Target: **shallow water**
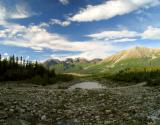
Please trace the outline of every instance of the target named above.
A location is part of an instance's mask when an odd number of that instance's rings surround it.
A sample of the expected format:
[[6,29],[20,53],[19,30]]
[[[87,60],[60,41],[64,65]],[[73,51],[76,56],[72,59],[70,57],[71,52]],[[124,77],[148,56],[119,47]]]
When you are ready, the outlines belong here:
[[106,88],[100,84],[96,82],[81,82],[83,83],[78,83],[69,87],[70,90],[78,88],[85,89],[101,89]]

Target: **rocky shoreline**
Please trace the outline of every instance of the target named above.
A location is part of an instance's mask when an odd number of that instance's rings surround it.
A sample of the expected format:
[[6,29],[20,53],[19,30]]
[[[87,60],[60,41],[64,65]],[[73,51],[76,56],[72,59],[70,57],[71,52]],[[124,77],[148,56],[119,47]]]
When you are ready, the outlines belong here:
[[28,89],[24,88],[0,88],[0,125],[156,125],[160,124],[160,88],[139,87],[124,89],[114,89],[92,90],[85,90],[77,89],[72,91],[55,89],[41,89],[37,87]]

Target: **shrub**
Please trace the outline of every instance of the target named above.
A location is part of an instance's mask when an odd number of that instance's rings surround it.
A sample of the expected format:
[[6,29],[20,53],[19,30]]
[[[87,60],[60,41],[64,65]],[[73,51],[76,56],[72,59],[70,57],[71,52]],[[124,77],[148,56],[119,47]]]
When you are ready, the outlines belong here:
[[111,79],[116,81],[131,82],[139,82],[148,81],[148,83],[153,84],[159,84],[156,82],[160,81],[160,67],[139,67],[135,68],[136,67],[132,68],[128,68],[119,72],[115,74],[110,77]]
[[150,86],[159,86],[160,84],[160,78],[156,79],[150,79],[147,81],[147,85]]

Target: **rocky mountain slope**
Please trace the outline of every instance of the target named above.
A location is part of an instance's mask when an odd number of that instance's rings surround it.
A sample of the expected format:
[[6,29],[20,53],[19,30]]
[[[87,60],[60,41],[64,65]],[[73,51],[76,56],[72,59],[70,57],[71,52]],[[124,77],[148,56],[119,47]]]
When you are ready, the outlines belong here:
[[54,68],[57,73],[71,72],[75,72],[83,70],[85,67],[92,65],[94,65],[100,62],[101,61],[103,60],[99,59],[88,60],[84,58],[79,58],[71,59],[73,58],[69,58],[63,61],[61,61],[57,59],[50,59],[44,62],[44,65],[45,67]]
[[119,61],[131,58],[148,58],[146,57],[151,58],[155,58],[159,56],[160,56],[160,49],[147,48],[143,47],[137,47],[133,48],[126,50],[120,52],[116,54],[105,59],[104,60],[104,61],[119,62]]
[[47,62],[50,67],[60,72],[67,72],[84,73],[88,74],[93,73],[101,73],[112,72],[116,72],[123,69],[130,67],[135,67],[154,66],[159,66],[160,64],[160,49],[158,48],[152,48],[140,47],[137,47],[126,50],[124,50],[113,55],[104,59],[104,60],[97,59],[89,61],[88,61],[85,59],[79,59],[81,58],[75,59],[69,59],[63,62],[61,61],[57,63],[57,60],[53,61],[54,60],[51,60]]

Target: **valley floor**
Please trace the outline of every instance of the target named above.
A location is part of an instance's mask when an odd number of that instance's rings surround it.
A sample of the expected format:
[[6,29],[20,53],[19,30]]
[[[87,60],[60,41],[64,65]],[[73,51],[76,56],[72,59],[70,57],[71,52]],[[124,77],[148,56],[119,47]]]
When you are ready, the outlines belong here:
[[25,88],[24,87],[16,88],[0,87],[0,125],[156,125],[160,125],[160,88],[155,88],[140,86],[133,86],[131,87],[124,87],[100,90],[83,90],[77,89],[73,91],[56,89],[45,89],[37,87]]

